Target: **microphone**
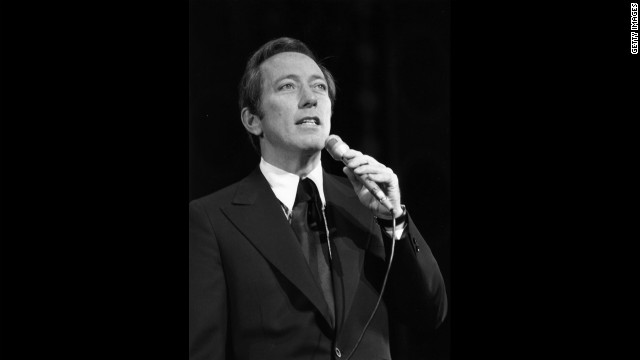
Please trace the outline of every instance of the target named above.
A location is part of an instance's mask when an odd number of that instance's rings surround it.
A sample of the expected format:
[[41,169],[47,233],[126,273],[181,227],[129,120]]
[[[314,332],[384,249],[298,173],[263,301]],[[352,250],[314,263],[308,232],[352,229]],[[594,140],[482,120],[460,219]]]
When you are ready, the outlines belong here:
[[[342,161],[346,166],[347,162],[343,157],[344,153],[349,150],[349,146],[345,143],[342,140],[339,136],[330,134],[325,143],[325,147],[334,160]],[[363,185],[373,194],[375,198],[393,214],[393,207],[389,200],[384,193],[375,182],[369,179],[367,175],[358,175],[354,174]]]
[[[396,237],[395,230],[393,233],[393,240],[391,243],[391,249],[386,272],[383,280],[382,287],[375,306],[359,337],[350,353],[345,360],[350,360],[359,346],[366,332],[378,309],[384,293],[394,256]],[[346,165],[347,161],[343,157],[344,153],[350,148],[343,142],[339,136],[335,135],[330,135],[325,142],[325,147],[333,159],[341,161]],[[365,175],[356,176],[359,181],[374,195],[377,200],[391,212],[393,218],[393,208],[389,200],[374,181],[370,179]],[[393,228],[395,228],[395,217],[393,220]]]

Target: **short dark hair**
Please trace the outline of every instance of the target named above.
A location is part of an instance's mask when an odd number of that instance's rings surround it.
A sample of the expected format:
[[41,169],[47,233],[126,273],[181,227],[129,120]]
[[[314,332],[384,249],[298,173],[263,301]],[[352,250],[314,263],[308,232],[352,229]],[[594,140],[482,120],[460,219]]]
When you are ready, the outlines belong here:
[[[327,82],[329,96],[332,108],[335,102],[336,92],[335,82],[331,74],[317,59],[311,50],[302,41],[287,37],[281,37],[270,41],[261,46],[249,59],[239,85],[239,104],[240,110],[247,107],[250,112],[261,118],[264,117],[260,110],[262,91],[262,75],[260,69],[260,65],[269,58],[277,54],[285,52],[295,52],[303,54],[314,60],[321,70]],[[248,132],[249,138],[253,147],[260,155],[259,137]]]

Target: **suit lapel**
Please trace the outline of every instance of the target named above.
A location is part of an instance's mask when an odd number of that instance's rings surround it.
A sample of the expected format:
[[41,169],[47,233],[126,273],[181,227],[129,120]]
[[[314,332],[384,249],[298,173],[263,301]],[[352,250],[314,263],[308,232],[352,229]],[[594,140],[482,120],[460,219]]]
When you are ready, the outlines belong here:
[[305,295],[324,317],[328,324],[331,324],[328,308],[321,291],[314,278],[305,259],[296,236],[285,217],[280,204],[260,170],[257,169],[240,183],[232,204],[221,209],[228,218],[253,244],[261,254]]
[[326,210],[329,228],[330,238],[336,249],[333,264],[335,297],[336,303],[336,319],[338,325],[342,324],[348,317],[359,282],[363,266],[365,254],[373,233],[372,229],[374,225],[371,213],[362,206],[352,188],[341,185],[335,177],[324,173],[324,190],[327,203]]

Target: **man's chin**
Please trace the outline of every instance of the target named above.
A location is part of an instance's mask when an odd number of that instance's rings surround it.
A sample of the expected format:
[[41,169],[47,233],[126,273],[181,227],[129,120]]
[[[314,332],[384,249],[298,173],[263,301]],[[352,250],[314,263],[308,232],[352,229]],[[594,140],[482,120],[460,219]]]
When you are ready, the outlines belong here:
[[320,145],[315,144],[313,145],[302,146],[301,151],[306,154],[311,154],[319,152],[323,150],[324,146],[324,144]]
[[300,149],[301,149],[305,152],[316,152],[324,150],[326,138],[329,136],[314,136],[313,138],[305,139],[305,141],[302,141],[300,145]]

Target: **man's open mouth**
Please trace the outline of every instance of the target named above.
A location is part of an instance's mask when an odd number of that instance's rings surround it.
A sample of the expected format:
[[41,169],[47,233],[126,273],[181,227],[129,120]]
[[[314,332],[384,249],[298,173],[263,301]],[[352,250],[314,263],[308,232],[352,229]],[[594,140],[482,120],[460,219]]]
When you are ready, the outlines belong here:
[[320,122],[318,117],[304,117],[296,122],[296,125],[305,124],[309,124],[320,125]]

